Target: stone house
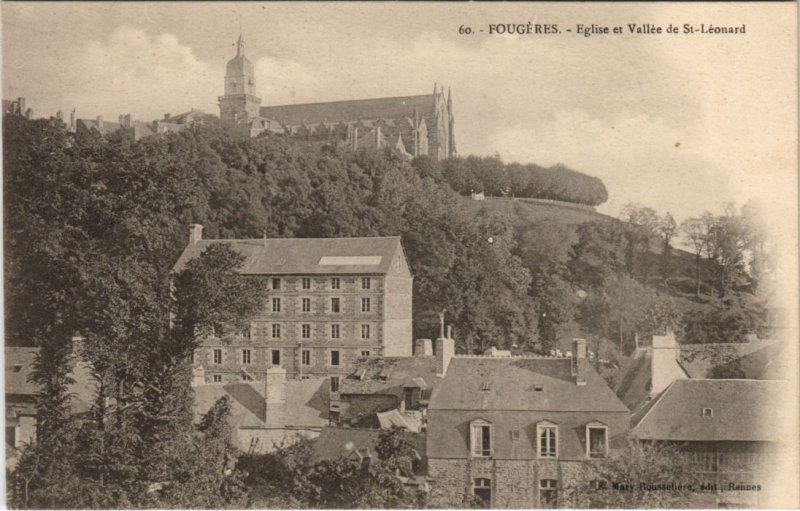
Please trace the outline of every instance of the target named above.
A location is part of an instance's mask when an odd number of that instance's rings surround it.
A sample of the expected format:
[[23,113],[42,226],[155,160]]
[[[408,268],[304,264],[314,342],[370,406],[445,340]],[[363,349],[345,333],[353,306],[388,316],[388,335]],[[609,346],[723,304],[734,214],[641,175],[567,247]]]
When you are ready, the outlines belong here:
[[437,357],[433,356],[431,339],[417,339],[415,343],[414,355],[410,357],[367,357],[356,360],[352,373],[342,380],[339,392],[332,396],[331,411],[331,422],[340,422],[363,427],[382,427],[386,424],[399,425],[411,430],[421,431],[424,426],[424,415],[432,393],[442,381],[442,375],[437,373]]
[[630,412],[588,363],[585,340],[575,340],[570,358],[485,356],[452,356],[443,358],[444,379],[433,395],[428,409],[427,448],[429,475],[433,481],[433,505],[457,506],[470,496],[475,496],[494,508],[527,508],[558,507],[559,490],[577,482],[585,460],[607,457],[611,449],[624,439],[629,428]]
[[263,279],[268,284],[263,309],[252,318],[249,329],[238,335],[224,339],[208,336],[194,354],[195,375],[206,383],[229,383],[264,379],[268,368],[281,366],[289,379],[328,377],[331,392],[338,391],[342,378],[351,373],[357,358],[376,356],[393,357],[410,355],[412,343],[412,277],[399,237],[363,238],[202,240],[202,225],[192,225],[189,243],[174,266],[175,273],[181,271],[189,260],[198,256],[211,244],[226,243],[245,257],[240,273],[248,277]]

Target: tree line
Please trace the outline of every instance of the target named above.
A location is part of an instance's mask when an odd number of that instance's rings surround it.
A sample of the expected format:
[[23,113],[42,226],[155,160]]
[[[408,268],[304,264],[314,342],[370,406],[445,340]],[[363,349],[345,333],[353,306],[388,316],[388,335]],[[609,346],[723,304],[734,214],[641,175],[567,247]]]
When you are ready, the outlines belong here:
[[424,176],[431,177],[437,181],[446,183],[459,194],[482,193],[495,197],[506,196],[556,200],[594,206],[604,203],[608,198],[607,190],[601,179],[578,172],[560,164],[549,167],[543,167],[535,164],[505,163],[497,156],[488,157],[469,156],[452,158],[442,161],[437,161],[429,157],[417,157],[412,164]]

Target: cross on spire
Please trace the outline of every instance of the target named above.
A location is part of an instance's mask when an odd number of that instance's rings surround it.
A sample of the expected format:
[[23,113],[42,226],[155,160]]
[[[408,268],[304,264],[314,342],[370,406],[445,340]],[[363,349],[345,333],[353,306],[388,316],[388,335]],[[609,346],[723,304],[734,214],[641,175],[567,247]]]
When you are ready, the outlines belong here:
[[242,33],[241,16],[240,14],[239,19],[239,25],[240,31],[239,36],[237,42],[237,57],[245,56],[244,55],[244,41]]

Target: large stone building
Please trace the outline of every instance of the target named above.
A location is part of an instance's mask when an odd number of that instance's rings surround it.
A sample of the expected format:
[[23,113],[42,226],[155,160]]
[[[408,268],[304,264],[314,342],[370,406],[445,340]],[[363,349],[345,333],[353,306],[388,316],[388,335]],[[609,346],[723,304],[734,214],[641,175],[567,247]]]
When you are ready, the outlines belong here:
[[354,362],[360,357],[379,356],[410,356],[412,349],[412,277],[399,237],[358,238],[213,240],[202,239],[202,226],[192,225],[189,243],[175,265],[174,271],[181,271],[188,261],[198,256],[211,244],[226,243],[246,257],[241,274],[266,280],[268,289],[263,310],[252,319],[249,331],[232,339],[206,338],[194,357],[200,373],[195,379],[210,383],[231,383],[239,381],[264,380],[268,367],[285,368],[287,378],[331,377],[331,390],[336,391],[342,377],[352,372]]
[[[484,501],[488,508],[528,508],[559,507],[562,490],[582,481],[584,461],[607,457],[610,450],[624,438],[629,428],[630,412],[588,363],[585,341],[576,341],[570,357],[455,356],[442,358],[444,380],[434,392],[428,409],[427,428],[427,448],[429,475],[433,481],[434,506],[458,507],[471,495]],[[444,338],[443,343],[453,342]]]
[[409,156],[427,155],[440,160],[456,155],[452,96],[449,91],[445,94],[444,87],[435,85],[432,94],[398,97],[275,106],[261,106],[261,99],[257,96],[254,66],[245,54],[245,44],[241,34],[237,43],[237,55],[227,63],[223,96],[219,97],[220,119],[222,126],[247,136],[256,136],[264,131],[285,134],[299,140],[340,145],[351,150],[391,147]]

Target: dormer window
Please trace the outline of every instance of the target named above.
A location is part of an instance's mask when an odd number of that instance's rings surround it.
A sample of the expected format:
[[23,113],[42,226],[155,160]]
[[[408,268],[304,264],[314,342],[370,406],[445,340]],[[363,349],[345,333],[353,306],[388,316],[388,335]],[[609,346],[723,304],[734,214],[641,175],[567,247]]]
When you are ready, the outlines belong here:
[[470,427],[471,436],[472,456],[475,457],[491,457],[492,451],[492,427],[490,423],[484,420],[479,419],[471,422]]
[[713,416],[713,409],[711,408],[702,408],[702,417],[707,418],[712,418]]
[[544,421],[537,424],[537,454],[539,458],[557,458],[558,452],[558,429],[557,425],[548,421]]
[[608,427],[606,424],[599,422],[593,422],[586,425],[586,439],[587,457],[592,458],[603,458],[607,457],[608,449],[608,440],[607,435]]
[[489,391],[491,387],[488,381],[485,381],[481,383],[480,390],[483,391]]

